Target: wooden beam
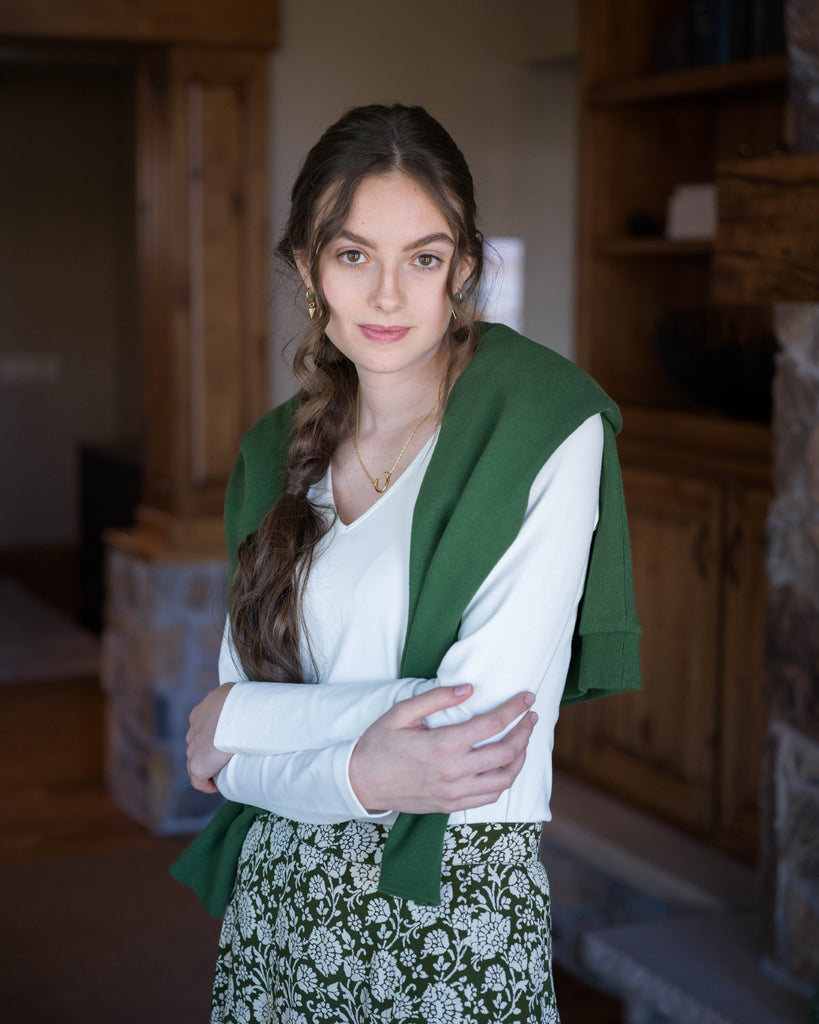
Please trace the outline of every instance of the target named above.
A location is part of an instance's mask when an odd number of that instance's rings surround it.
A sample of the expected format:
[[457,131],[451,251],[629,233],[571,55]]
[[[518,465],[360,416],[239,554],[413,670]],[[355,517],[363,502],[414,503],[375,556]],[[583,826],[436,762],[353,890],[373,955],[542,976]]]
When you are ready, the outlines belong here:
[[0,0],[0,37],[24,37],[40,39],[83,41],[110,41],[153,44],[207,44],[232,47],[237,46],[268,49],[276,45],[278,38],[277,5],[271,0],[108,0],[104,3],[92,0]]
[[144,355],[146,410],[144,501],[148,507],[184,521],[221,516],[224,492],[241,436],[266,409],[266,362],[267,340],[264,287],[267,261],[266,162],[266,57],[257,51],[171,48],[143,64],[137,79],[138,238],[142,351]]
[[819,154],[805,154],[726,162],[717,166],[718,224],[712,275],[713,299],[719,304],[765,304],[781,301],[819,302]]

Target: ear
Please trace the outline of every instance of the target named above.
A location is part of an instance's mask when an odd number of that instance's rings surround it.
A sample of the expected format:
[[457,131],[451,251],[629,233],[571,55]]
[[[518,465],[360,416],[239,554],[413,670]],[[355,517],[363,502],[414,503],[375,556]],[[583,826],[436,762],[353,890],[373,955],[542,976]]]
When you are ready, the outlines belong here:
[[305,256],[305,254],[300,252],[301,253],[293,253],[297,268],[304,284],[305,288],[309,288],[312,286],[311,277],[309,270],[309,263]]
[[[475,260],[465,255],[459,264],[457,281],[463,285],[472,275],[475,269]],[[484,238],[481,232],[477,231],[475,237],[482,247],[484,243]]]
[[475,260],[466,257],[459,262],[456,275],[455,282],[463,288],[465,283],[470,277],[475,268]]

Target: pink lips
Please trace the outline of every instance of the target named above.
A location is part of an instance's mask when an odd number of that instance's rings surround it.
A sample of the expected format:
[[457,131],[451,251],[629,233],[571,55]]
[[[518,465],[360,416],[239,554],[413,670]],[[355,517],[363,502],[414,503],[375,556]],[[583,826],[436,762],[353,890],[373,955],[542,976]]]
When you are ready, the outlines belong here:
[[362,333],[368,340],[380,343],[391,343],[403,339],[409,331],[409,327],[388,327],[371,324],[363,324],[359,326]]

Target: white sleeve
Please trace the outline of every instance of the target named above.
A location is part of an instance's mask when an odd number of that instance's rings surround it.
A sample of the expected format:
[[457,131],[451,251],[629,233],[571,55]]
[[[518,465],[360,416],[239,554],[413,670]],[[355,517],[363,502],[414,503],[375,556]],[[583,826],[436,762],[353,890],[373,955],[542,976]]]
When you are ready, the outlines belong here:
[[[535,710],[554,727],[565,682],[577,609],[583,590],[591,540],[597,519],[603,432],[601,419],[596,414],[574,431],[544,465],[532,485],[526,515],[518,535],[481,586],[463,615],[459,636],[443,660],[435,680],[393,680],[380,683],[309,686],[253,683],[234,687],[225,705],[227,710],[237,689],[241,695],[232,729],[240,731],[243,750],[248,750],[248,737],[255,738],[254,754],[271,753],[271,724],[275,721],[281,744],[293,749],[292,735],[299,731],[303,751],[282,756],[234,757],[219,776],[220,790],[236,799],[283,813],[283,803],[269,804],[282,785],[290,790],[282,796],[295,808],[350,808],[345,817],[370,817],[356,799],[346,773],[354,741],[372,721],[403,697],[437,686],[471,683],[475,691],[465,703],[429,716],[429,727],[464,721],[527,689],[536,693]],[[222,723],[220,719],[216,746],[223,750]],[[356,703],[368,692],[366,712]]]
[[215,746],[226,753],[261,754],[283,754],[296,751],[322,749],[340,742],[358,738],[378,718],[397,702],[433,686],[433,681],[420,679],[376,680],[363,683],[327,684],[317,685],[303,684],[248,682],[237,656],[226,624],[219,661],[219,682],[237,681],[229,694],[220,715],[214,741]]
[[391,817],[390,812],[370,815],[357,798],[349,780],[349,762],[356,740],[352,740],[319,750],[309,750],[290,754],[260,756],[237,754],[222,769],[216,779],[217,788],[226,798],[259,807],[293,819],[314,824],[337,823],[355,818],[382,821]]

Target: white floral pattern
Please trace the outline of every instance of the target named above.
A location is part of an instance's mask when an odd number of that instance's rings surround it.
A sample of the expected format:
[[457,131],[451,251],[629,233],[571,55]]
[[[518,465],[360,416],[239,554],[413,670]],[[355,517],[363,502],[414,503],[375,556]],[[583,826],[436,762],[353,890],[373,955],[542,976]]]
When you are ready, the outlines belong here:
[[376,892],[381,851],[390,827],[368,822],[350,822],[337,826],[303,825],[265,813],[253,824],[243,847],[235,889],[225,916],[215,979],[212,1024],[481,1024],[559,1024],[552,983],[549,885],[538,857],[539,826],[510,824],[451,826],[446,832],[441,906],[423,906]]

